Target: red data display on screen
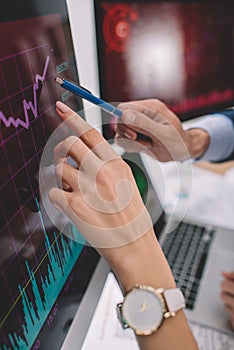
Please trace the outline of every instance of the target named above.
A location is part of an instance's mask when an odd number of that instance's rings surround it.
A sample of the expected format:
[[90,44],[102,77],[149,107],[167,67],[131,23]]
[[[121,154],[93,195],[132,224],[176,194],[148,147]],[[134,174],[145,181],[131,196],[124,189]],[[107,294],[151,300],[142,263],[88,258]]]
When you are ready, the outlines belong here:
[[234,42],[233,38],[234,28],[234,4],[230,2],[221,2],[145,1],[122,1],[118,3],[110,1],[99,1],[96,5],[96,19],[98,38],[99,63],[102,97],[109,101],[115,102],[151,98],[158,98],[165,102],[184,120],[204,113],[211,112],[234,104],[234,86],[233,82],[234,74]]

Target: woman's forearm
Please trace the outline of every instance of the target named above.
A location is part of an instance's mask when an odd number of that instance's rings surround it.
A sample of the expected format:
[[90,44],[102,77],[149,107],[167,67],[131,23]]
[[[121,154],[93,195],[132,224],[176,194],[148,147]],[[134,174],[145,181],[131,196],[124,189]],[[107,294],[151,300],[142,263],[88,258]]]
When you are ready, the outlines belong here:
[[[157,288],[171,289],[176,287],[170,268],[152,229],[146,234],[139,239],[123,247],[115,248],[107,253],[106,256],[122,287],[124,293],[128,292],[136,284],[148,285]],[[175,317],[171,317],[165,320],[159,329],[151,335],[145,336],[136,336],[141,350],[188,350],[198,349],[197,345],[192,334],[183,310],[176,313]]]

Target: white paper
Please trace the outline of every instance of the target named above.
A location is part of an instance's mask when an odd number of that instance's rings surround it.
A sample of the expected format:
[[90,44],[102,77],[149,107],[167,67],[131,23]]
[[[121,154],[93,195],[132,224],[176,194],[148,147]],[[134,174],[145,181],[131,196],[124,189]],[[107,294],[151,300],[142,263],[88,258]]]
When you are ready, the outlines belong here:
[[167,214],[175,215],[182,219],[185,217],[193,219],[198,221],[231,229],[234,229],[234,168],[230,169],[223,175],[196,166],[189,162],[181,163],[176,162],[160,163],[148,156],[142,155],[142,158],[156,192],[164,209]]
[[100,299],[98,304],[93,318],[84,343],[82,349],[83,350],[130,350],[139,350],[133,331],[130,329],[123,330],[117,318],[116,309],[116,303],[123,301],[123,296],[116,280],[111,272],[108,277]]

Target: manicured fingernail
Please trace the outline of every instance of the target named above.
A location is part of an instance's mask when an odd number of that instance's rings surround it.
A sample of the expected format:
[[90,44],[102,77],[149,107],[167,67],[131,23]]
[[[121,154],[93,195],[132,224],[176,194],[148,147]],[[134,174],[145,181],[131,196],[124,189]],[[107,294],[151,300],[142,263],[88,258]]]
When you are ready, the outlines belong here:
[[124,116],[124,120],[125,122],[130,124],[134,124],[136,116],[135,113],[134,113],[130,111],[128,112],[129,111],[125,112]]
[[133,137],[129,134],[125,132],[124,134],[126,138],[131,139],[133,139]]
[[56,103],[56,107],[60,112],[65,113],[69,111],[70,110],[69,107],[60,101],[57,101]]

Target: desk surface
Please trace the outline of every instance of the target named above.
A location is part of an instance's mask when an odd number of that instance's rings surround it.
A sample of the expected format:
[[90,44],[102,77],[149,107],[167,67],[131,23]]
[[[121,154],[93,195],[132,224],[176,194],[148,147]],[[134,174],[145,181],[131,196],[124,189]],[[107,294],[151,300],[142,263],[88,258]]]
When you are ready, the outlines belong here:
[[203,168],[220,174],[225,174],[227,170],[231,169],[233,167],[234,169],[234,161],[229,161],[220,163],[202,162],[199,162],[195,163],[195,166]]

